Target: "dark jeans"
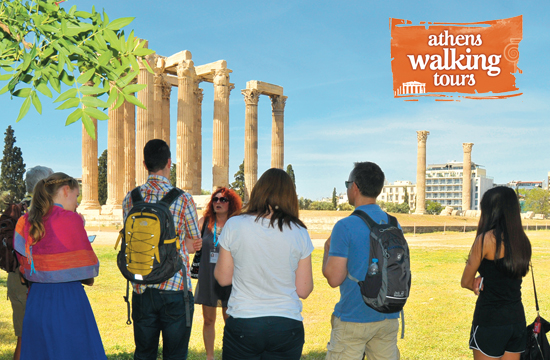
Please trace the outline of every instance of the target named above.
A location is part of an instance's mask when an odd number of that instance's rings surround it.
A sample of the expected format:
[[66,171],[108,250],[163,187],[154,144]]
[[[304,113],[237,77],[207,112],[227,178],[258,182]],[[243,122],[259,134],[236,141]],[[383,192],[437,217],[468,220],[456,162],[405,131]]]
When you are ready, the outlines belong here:
[[254,359],[261,360],[279,359],[283,360],[300,359],[304,342],[304,329],[303,322],[287,318],[270,316],[269,317],[247,318],[238,318],[228,317],[224,330],[223,345],[223,360],[237,360]]
[[[134,337],[136,348],[134,356],[134,360],[156,360],[159,342],[159,336],[162,330],[163,342],[163,360],[186,360],[188,351],[188,346],[192,327],[186,327],[186,318],[184,296],[184,291],[165,291],[149,288],[142,294],[133,293],[132,302],[132,318],[134,322]],[[190,318],[192,323],[194,308],[194,301],[192,293],[188,291],[189,295]]]

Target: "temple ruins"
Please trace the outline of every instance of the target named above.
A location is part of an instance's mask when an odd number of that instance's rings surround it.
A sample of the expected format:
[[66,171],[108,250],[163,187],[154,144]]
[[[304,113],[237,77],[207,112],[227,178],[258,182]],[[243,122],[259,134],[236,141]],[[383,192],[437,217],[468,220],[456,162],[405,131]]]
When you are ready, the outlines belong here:
[[[109,114],[107,142],[108,156],[107,175],[108,191],[106,205],[100,206],[98,199],[98,165],[97,120],[92,119],[96,128],[96,140],[92,139],[83,127],[82,132],[82,198],[79,211],[92,215],[122,215],[122,202],[125,194],[136,186],[146,182],[147,172],[143,165],[143,149],[148,140],[159,138],[170,144],[170,100],[173,87],[177,89],[177,113],[176,126],[177,138],[175,161],[177,165],[177,187],[193,195],[200,195],[202,180],[202,109],[203,91],[199,86],[203,81],[214,85],[212,180],[212,189],[229,185],[229,97],[234,85],[230,81],[231,69],[227,68],[227,63],[224,59],[195,67],[191,52],[185,50],[168,57],[152,54],[144,57],[154,73],[150,73],[140,60],[137,84],[148,84],[146,88],[135,95],[147,109],[143,109],[127,102],[116,109],[110,107]],[[272,154],[271,167],[284,168],[284,108],[287,97],[283,95],[283,87],[259,81],[249,81],[242,92],[246,104],[245,127],[245,186],[247,197],[257,180],[258,158],[258,102],[260,94],[270,96],[272,106]]]

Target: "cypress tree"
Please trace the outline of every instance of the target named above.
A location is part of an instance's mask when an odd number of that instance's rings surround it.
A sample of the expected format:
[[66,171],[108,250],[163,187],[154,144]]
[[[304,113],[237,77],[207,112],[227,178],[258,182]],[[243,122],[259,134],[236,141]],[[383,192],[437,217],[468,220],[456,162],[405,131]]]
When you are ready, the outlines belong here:
[[235,180],[230,186],[230,188],[234,190],[241,198],[244,202],[244,197],[245,193],[244,191],[245,187],[244,168],[244,159],[243,161],[239,167],[239,169],[235,174],[234,176]]
[[291,164],[288,164],[286,171],[287,173],[291,178],[295,188],[296,190],[295,175]]
[[9,192],[14,201],[20,201],[24,196],[26,191],[26,187],[23,176],[26,171],[21,149],[15,145],[16,139],[14,135],[14,131],[10,124],[5,133],[5,144],[1,163],[0,186],[0,191]]
[[105,205],[107,198],[107,149],[105,149],[101,155],[98,160],[98,200],[101,205]]

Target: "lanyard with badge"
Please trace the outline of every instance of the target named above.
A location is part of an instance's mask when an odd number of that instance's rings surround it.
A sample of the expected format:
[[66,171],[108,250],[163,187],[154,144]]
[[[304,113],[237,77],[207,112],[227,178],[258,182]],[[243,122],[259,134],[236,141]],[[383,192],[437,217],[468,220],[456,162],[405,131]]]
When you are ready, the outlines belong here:
[[212,263],[216,264],[219,256],[219,240],[217,232],[217,224],[216,221],[214,226],[213,233],[213,243],[214,247],[210,253],[210,263]]

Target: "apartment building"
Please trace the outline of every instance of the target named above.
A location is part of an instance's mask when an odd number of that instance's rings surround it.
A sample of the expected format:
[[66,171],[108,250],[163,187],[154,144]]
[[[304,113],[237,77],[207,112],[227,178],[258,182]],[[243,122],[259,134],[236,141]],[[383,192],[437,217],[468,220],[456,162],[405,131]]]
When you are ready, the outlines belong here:
[[409,206],[411,209],[415,209],[416,193],[416,185],[411,183],[410,181],[397,181],[391,184],[386,182],[377,200],[385,202],[389,202],[399,204],[403,203],[405,199],[405,189],[407,193],[409,198]]
[[[443,206],[451,206],[457,210],[462,210],[462,192],[463,170],[463,162],[453,162],[442,164],[433,164],[427,166],[426,175],[426,200],[439,202]],[[479,210],[479,202],[483,194],[489,189],[493,187],[493,178],[486,176],[486,169],[481,168],[481,165],[471,162],[471,200],[470,209],[475,210]]]

